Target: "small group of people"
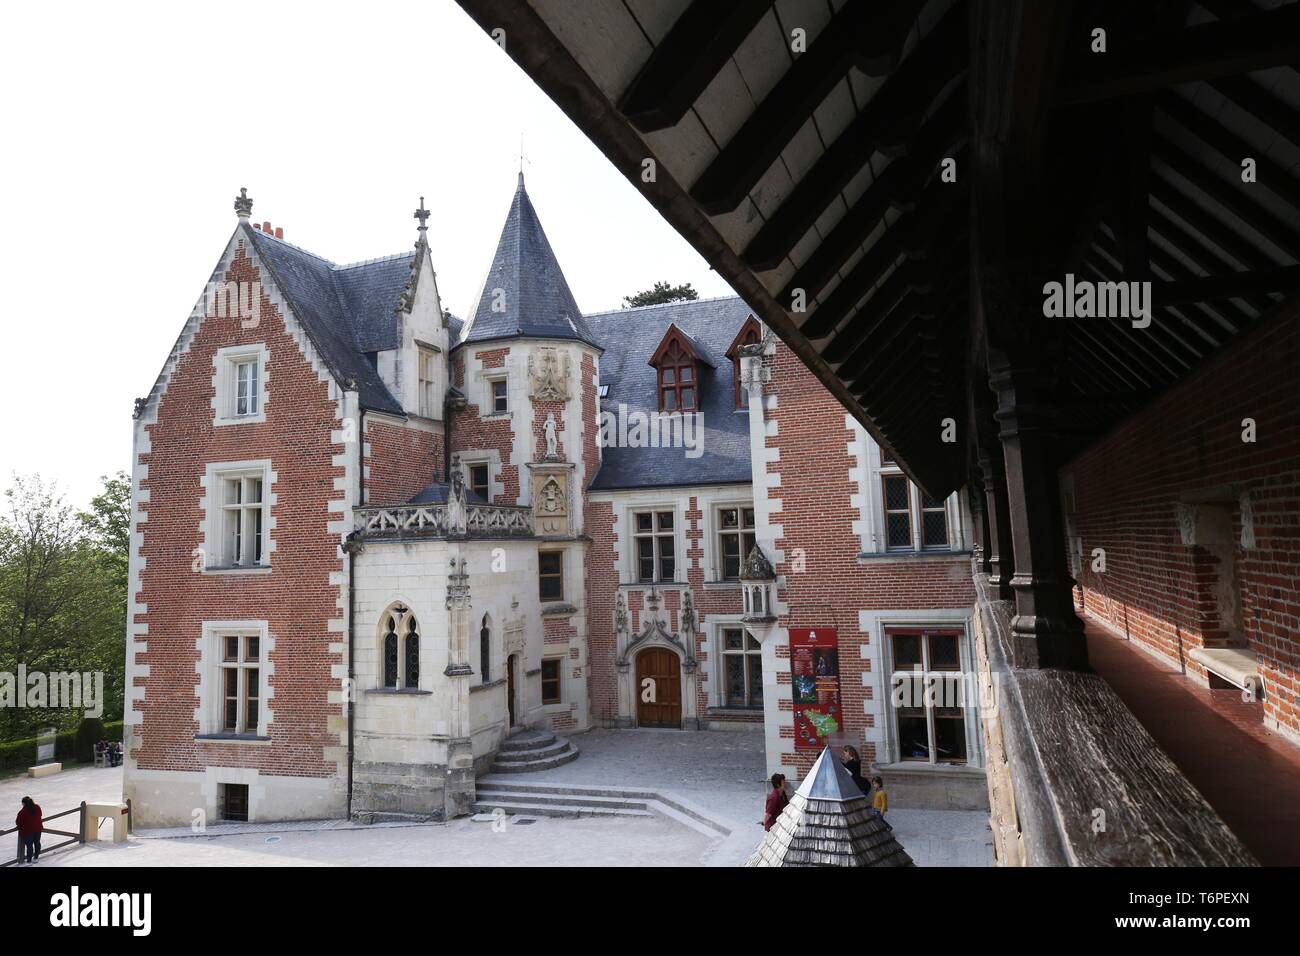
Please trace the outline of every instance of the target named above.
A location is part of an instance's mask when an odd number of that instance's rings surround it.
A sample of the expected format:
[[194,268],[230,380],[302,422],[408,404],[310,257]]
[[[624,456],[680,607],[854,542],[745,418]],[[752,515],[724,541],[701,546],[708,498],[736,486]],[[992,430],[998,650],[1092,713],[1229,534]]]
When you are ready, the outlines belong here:
[[[888,810],[888,799],[882,777],[878,775],[872,776],[869,783],[861,774],[861,758],[854,747],[846,745],[841,749],[840,762],[849,773],[855,785],[866,795],[870,797],[872,804],[872,814],[882,820]],[[772,788],[767,798],[763,823],[765,831],[770,830],[789,802],[786,792],[786,778],[783,774],[777,773],[770,778]]]
[[38,862],[41,849],[40,840],[43,829],[42,809],[29,796],[24,796],[15,821],[27,864]]
[[103,758],[107,766],[114,767],[121,765],[122,761],[123,751],[121,742],[111,742],[107,740],[102,740],[95,745],[95,751],[97,756]]

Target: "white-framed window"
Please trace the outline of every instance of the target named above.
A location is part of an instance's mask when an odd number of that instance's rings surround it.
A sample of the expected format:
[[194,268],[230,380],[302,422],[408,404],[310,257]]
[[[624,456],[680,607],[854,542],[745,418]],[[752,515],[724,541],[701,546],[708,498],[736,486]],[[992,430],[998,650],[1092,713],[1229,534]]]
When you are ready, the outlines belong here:
[[669,508],[633,512],[632,520],[634,574],[637,582],[670,582],[675,580],[676,561],[675,534],[675,512]]
[[911,489],[911,483],[903,474],[882,474],[881,483],[885,523],[885,538],[886,550],[910,550],[914,549],[913,536],[913,519]]
[[720,629],[721,683],[721,703],[727,708],[761,708],[763,701],[762,660],[760,644],[743,627],[727,625]]
[[439,418],[440,404],[437,385],[439,356],[437,350],[424,346],[417,346],[418,350],[418,415],[428,418]]
[[962,669],[961,658],[962,630],[958,628],[892,627],[885,629],[892,663],[892,674],[889,699],[900,761],[965,764],[969,758],[967,740],[967,675]]
[[753,507],[728,505],[716,509],[719,549],[719,571],[722,580],[737,580],[744,562],[755,545],[755,512]]
[[509,412],[508,382],[507,376],[496,376],[487,378],[488,394],[488,415],[501,415]]
[[265,477],[263,471],[241,472],[219,474],[220,565],[226,567],[259,567],[266,565],[266,510]]
[[217,733],[257,736],[262,724],[263,667],[262,663],[263,643],[261,630],[224,630],[215,632],[215,638],[218,643],[218,691],[220,695],[220,715],[216,729]]
[[236,389],[234,414],[237,418],[257,414],[260,407],[260,395],[259,376],[260,362],[258,357],[254,356],[235,362]]
[[265,421],[265,407],[268,399],[267,382],[267,362],[270,354],[263,343],[220,348],[214,357],[214,420],[216,425],[261,423]]
[[490,482],[490,470],[488,462],[471,462],[466,464],[466,483],[469,490],[478,494],[486,501],[491,501]]
[[563,676],[564,658],[560,657],[544,658],[541,662],[541,673],[542,701],[543,705],[557,705],[563,703]]
[[264,573],[270,571],[273,541],[275,495],[273,489],[276,476],[268,459],[248,461],[208,463],[203,481],[205,493],[201,501],[204,514],[201,543],[191,556],[202,559],[202,571],[216,573]]
[[921,544],[923,550],[948,550],[951,546],[947,505],[946,501],[933,498],[929,494],[918,488],[921,518]]
[[401,689],[414,690],[419,688],[420,676],[420,635],[415,615],[405,605],[397,604],[388,609],[381,618],[380,650],[381,654],[383,687],[395,690]]

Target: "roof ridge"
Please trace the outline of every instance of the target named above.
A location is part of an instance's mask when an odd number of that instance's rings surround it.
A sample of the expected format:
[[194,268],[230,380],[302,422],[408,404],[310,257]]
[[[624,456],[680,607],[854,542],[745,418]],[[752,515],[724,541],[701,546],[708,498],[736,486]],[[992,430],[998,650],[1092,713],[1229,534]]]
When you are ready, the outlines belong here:
[[394,261],[416,256],[416,252],[413,250],[409,252],[398,253],[344,264],[332,264],[332,269],[337,272],[377,263],[383,262]]
[[307,249],[290,242],[282,238],[277,238],[273,234],[265,232],[259,229],[253,228],[252,230],[256,237],[272,240],[318,260],[327,265],[333,270],[338,266],[331,260]]
[[734,294],[700,298],[689,300],[675,300],[670,302],[612,309],[594,312],[584,313],[584,318],[635,313],[661,308],[689,306],[732,299],[743,301],[742,296]]

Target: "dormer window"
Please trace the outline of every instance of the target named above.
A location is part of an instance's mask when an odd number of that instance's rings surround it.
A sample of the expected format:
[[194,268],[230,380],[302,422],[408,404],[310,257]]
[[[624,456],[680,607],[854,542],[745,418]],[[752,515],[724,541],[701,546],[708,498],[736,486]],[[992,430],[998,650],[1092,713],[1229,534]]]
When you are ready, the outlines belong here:
[[748,390],[742,386],[741,363],[741,349],[746,346],[758,344],[762,342],[762,328],[752,314],[746,321],[728,349],[726,355],[732,361],[735,398],[735,408],[739,409],[748,408]]
[[713,363],[706,357],[703,347],[673,324],[665,334],[649,363],[657,369],[659,406],[660,412],[693,412],[700,408],[700,383],[699,378],[701,366],[713,367]]
[[688,411],[697,409],[698,382],[696,375],[696,363],[677,342],[672,342],[665,353],[659,366],[659,407],[661,411]]

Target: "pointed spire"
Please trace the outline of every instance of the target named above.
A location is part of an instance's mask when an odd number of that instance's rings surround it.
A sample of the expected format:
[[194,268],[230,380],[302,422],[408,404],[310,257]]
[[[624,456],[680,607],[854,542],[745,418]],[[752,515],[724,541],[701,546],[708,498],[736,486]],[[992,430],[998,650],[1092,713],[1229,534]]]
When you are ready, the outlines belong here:
[[251,215],[253,200],[247,196],[247,191],[246,187],[241,187],[239,196],[235,197],[234,208],[240,221],[247,221]]
[[518,185],[485,281],[477,301],[468,313],[462,341],[481,341],[525,336],[544,339],[578,340],[594,344],[594,339],[583,319],[525,188],[522,170],[518,175]]
[[844,801],[864,798],[864,794],[856,785],[848,771],[833,754],[831,747],[826,746],[796,792],[810,799],[834,801]]

